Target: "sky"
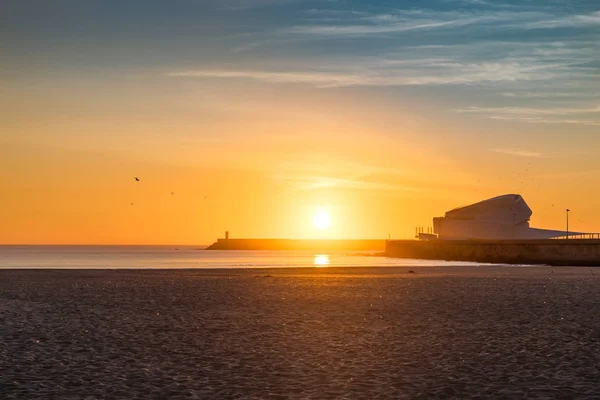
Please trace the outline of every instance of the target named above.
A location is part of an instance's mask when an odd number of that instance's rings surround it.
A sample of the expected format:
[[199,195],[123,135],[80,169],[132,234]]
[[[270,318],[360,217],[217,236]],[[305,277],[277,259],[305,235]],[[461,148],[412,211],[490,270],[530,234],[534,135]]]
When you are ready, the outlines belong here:
[[[600,147],[600,3],[596,0],[425,0],[421,1],[283,0],[104,0],[5,0],[0,3],[0,244],[209,244],[229,229],[231,237],[346,238],[409,238],[447,210],[506,193],[521,193],[533,210],[532,227],[564,229],[566,208],[570,208],[570,230],[600,232],[600,165],[597,154]],[[314,214],[324,209],[331,215],[331,228],[318,231],[311,222]]]

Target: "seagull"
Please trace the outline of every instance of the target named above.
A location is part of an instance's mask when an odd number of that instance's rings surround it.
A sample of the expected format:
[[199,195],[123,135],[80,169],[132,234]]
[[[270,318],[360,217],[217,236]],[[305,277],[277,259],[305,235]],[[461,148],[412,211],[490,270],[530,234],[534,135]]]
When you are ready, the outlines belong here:
[[141,180],[137,177],[135,177],[135,181],[138,182]]

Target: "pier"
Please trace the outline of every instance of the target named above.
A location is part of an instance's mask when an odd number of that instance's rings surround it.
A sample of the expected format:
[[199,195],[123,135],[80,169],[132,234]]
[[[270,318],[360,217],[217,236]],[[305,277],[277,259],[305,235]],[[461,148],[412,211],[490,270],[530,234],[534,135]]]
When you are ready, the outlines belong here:
[[218,240],[206,249],[209,250],[296,250],[333,251],[384,251],[386,246],[386,241],[382,239],[331,239],[327,240],[319,239],[246,239],[240,238],[232,239],[228,237],[216,239]]
[[385,254],[390,257],[439,260],[513,264],[540,264],[560,266],[600,266],[600,239],[570,239],[512,240],[399,240],[386,241]]

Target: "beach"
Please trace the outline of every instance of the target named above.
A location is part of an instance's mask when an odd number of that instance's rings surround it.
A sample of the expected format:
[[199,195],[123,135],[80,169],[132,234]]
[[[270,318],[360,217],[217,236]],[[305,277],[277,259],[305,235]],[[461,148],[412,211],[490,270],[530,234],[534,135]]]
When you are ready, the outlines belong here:
[[332,268],[161,270],[0,270],[0,397],[7,399],[108,399],[112,398],[175,399],[310,398],[314,399],[363,398],[377,399],[418,398],[596,398],[600,396],[600,285],[600,271],[582,267],[444,267]]

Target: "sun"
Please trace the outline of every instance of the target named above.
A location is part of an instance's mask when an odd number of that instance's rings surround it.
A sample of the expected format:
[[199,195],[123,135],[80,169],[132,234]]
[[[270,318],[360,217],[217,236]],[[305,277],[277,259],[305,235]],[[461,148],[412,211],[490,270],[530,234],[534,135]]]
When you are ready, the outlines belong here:
[[316,213],[313,217],[313,223],[315,227],[321,230],[327,229],[331,224],[331,218],[328,212],[324,210],[321,210]]

